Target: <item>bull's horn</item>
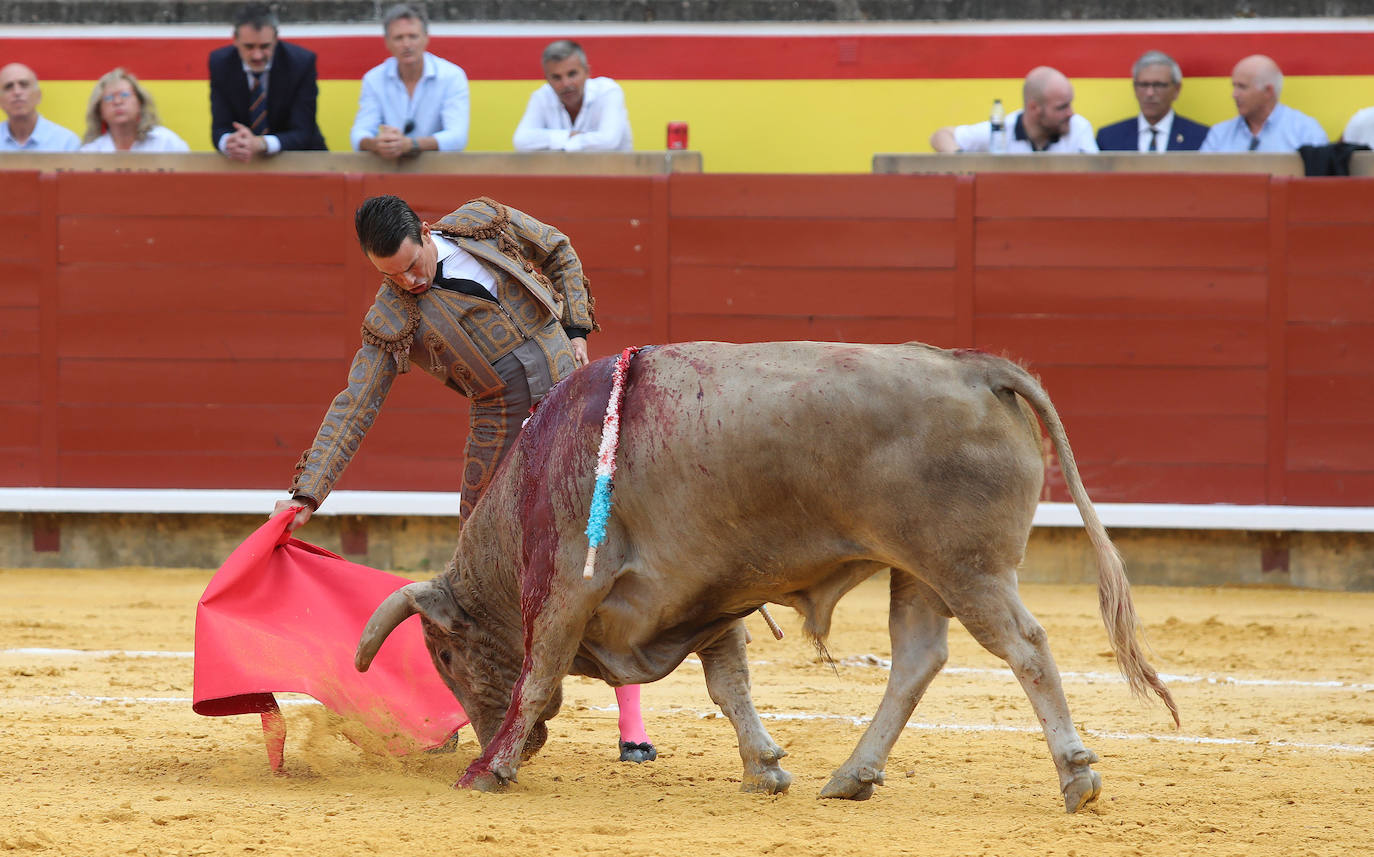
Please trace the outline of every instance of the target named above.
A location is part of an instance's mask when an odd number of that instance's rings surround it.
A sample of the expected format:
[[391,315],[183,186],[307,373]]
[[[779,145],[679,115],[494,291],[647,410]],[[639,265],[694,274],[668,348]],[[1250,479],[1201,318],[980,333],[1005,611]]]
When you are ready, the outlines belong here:
[[415,596],[421,591],[432,586],[430,581],[411,583],[394,591],[378,606],[365,626],[355,654],[355,667],[360,672],[366,672],[381,646],[392,631],[403,621],[420,610]]

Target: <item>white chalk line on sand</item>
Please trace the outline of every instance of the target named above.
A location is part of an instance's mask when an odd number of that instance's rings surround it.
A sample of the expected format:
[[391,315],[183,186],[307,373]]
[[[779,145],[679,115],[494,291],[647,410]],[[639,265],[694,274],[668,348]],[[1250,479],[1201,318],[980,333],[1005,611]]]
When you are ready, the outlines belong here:
[[[1320,690],[1343,690],[1359,692],[1374,692],[1374,684],[1321,679],[1313,680],[1259,678],[1241,678],[1227,675],[1213,676],[1162,673],[1159,677],[1167,683],[1186,684],[1203,684],[1244,687],[1298,688]],[[0,649],[0,656],[70,658],[107,658],[114,657],[191,659],[195,653],[188,651],[90,650],[33,647]],[[1124,683],[1125,679],[1116,673],[1092,671],[1060,671],[1061,679],[1067,683]],[[1005,679],[1014,681],[1014,675],[1009,668],[984,668],[947,666],[942,669],[942,674]],[[845,667],[890,669],[890,659],[870,654],[846,657],[837,663]],[[700,668],[700,659],[690,656],[683,663]],[[768,666],[770,661],[750,660],[751,667]]]
[[[1341,743],[1323,743],[1279,739],[1263,740],[1186,735],[1111,732],[1085,727],[1079,727],[1086,735],[1105,740],[1160,742],[1210,746],[1265,747],[1309,751],[1362,754],[1374,753],[1374,747]],[[86,695],[73,692],[67,695],[47,696],[7,697],[5,702],[32,705],[79,704],[92,706],[107,705],[192,705],[190,697],[123,697]],[[909,721],[905,729],[932,732],[1041,734],[1038,727],[982,723],[970,724]],[[778,722],[831,721],[862,727],[870,724],[872,717],[821,712],[758,712],[762,720]],[[706,710],[677,707],[661,708],[645,707],[649,714],[693,716],[699,719],[725,719],[719,710]],[[278,704],[283,707],[321,704],[316,700],[305,696],[278,696]],[[589,711],[619,712],[616,705],[586,707]]]

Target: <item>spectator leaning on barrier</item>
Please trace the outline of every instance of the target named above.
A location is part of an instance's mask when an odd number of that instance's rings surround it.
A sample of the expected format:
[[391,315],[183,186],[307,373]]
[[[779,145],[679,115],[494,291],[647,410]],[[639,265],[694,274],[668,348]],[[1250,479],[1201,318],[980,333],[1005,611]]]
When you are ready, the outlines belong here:
[[[1041,152],[1081,153],[1098,151],[1091,122],[1073,112],[1073,88],[1068,78],[1057,70],[1047,66],[1039,66],[1027,74],[1023,86],[1023,109],[1015,111],[1007,117],[1007,153]],[[930,138],[930,143],[936,152],[989,152],[993,141],[991,123],[985,121],[977,124],[945,127],[936,131]]]
[[278,38],[278,16],[267,6],[258,4],[241,7],[234,20],[234,44],[213,50],[208,60],[212,122],[211,142],[220,152],[233,159],[246,162],[287,150],[326,150],[316,117],[318,91],[315,53]]
[[1207,134],[1209,127],[1176,114],[1172,105],[1181,92],[1182,74],[1177,62],[1165,53],[1151,50],[1145,53],[1134,64],[1132,72],[1134,94],[1140,109],[1138,116],[1106,126],[1099,130],[1096,140],[1101,151],[1129,151],[1152,152],[1198,150]]
[[532,93],[525,112],[513,136],[513,146],[518,151],[557,150],[572,151],[631,151],[634,145],[623,92],[619,84],[610,77],[589,78],[589,66],[584,50],[577,42],[558,39],[544,48],[541,59],[546,83]]
[[469,94],[468,81],[463,69],[426,51],[429,40],[426,16],[409,4],[398,4],[389,8],[382,18],[386,45],[393,57],[367,72],[363,78],[358,110],[351,132],[351,144],[355,150],[372,152],[388,160],[417,155],[426,150],[461,151],[467,146],[469,127]]
[[189,152],[189,147],[177,134],[160,124],[154,99],[132,74],[121,68],[116,68],[100,78],[93,89],[86,112],[87,128],[80,151],[87,152],[131,151],[157,153]]
[[1279,102],[1283,81],[1282,73],[1273,59],[1263,55],[1252,55],[1238,62],[1232,72],[1232,97],[1237,109],[1238,117],[1213,125],[1200,148],[1205,152],[1295,152],[1303,145],[1322,146],[1329,142],[1326,133],[1315,119]]
[[0,109],[7,115],[7,121],[0,123],[0,151],[60,152],[77,150],[82,143],[75,133],[41,116],[37,110],[42,98],[41,88],[35,73],[30,67],[17,63],[12,63],[0,68]]
[[1374,107],[1369,107],[1357,111],[1348,122],[1342,134],[1341,141],[1348,143],[1374,147]]

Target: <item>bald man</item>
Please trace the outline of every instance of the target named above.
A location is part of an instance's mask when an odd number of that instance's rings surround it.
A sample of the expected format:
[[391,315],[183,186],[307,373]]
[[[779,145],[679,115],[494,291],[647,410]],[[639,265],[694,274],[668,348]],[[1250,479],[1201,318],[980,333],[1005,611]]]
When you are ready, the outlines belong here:
[[37,109],[42,97],[37,77],[32,69],[20,63],[12,63],[0,68],[0,107],[7,116],[7,121],[0,123],[0,152],[13,151],[36,152],[64,152],[79,150],[81,143],[80,138],[73,132],[42,117]]
[[[1068,78],[1057,70],[1047,66],[1040,66],[1028,73],[1023,84],[1023,107],[1006,117],[1007,153],[1045,152],[1076,153],[1094,153],[1099,151],[1091,122],[1073,112],[1073,87]],[[936,131],[930,138],[930,143],[935,152],[987,152],[991,150],[991,125],[988,120],[977,124],[945,127]]]
[[1274,60],[1263,55],[1252,55],[1238,62],[1232,72],[1232,97],[1237,109],[1237,117],[1212,126],[1201,147],[1201,152],[1295,152],[1303,145],[1321,146],[1330,142],[1325,131],[1315,119],[1279,102],[1284,77]]

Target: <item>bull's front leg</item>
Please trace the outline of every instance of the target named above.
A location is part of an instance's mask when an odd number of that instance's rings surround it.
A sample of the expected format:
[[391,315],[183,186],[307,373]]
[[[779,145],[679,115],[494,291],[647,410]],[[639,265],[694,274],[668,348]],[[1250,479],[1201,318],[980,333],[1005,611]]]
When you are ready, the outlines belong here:
[[739,751],[744,765],[741,791],[773,794],[785,792],[791,784],[791,775],[777,764],[786,752],[773,741],[763,725],[752,702],[746,652],[746,638],[743,622],[736,622],[729,630],[708,647],[699,651],[710,696],[732,723],[737,733]]

